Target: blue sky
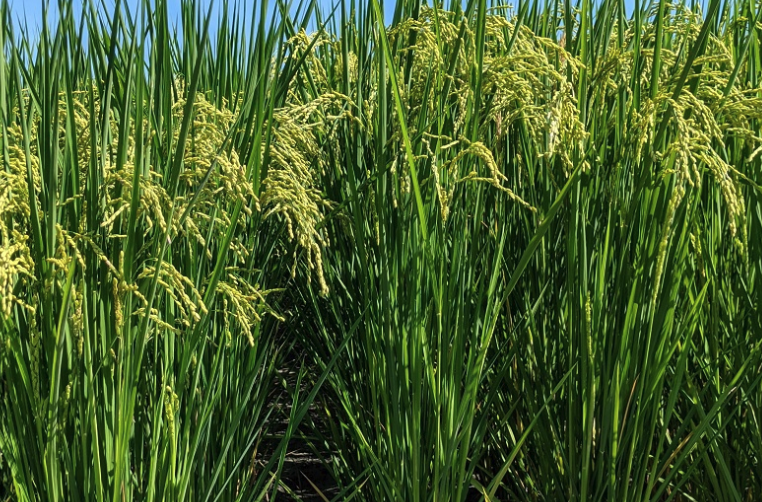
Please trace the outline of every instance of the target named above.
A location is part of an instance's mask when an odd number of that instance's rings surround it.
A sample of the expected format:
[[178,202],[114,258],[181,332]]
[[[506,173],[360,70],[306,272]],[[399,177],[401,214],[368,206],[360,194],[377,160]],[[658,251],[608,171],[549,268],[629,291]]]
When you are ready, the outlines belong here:
[[[43,0],[11,0],[12,15],[16,26],[27,23],[32,35],[38,33],[41,24]],[[179,15],[181,0],[168,0],[171,18]],[[395,0],[384,0],[387,20],[390,21],[395,3]],[[260,0],[239,0],[253,11],[259,9]],[[339,0],[318,0],[318,5],[328,13],[334,2]],[[632,8],[635,0],[625,0],[628,11]],[[128,5],[133,6],[137,5],[140,0],[125,0]],[[109,8],[113,8],[114,0],[104,0]],[[82,4],[82,0],[73,0],[75,6]],[[49,17],[55,16],[55,9],[49,12]],[[269,5],[274,5],[277,0],[269,0]],[[54,8],[58,0],[51,0]],[[222,4],[221,0],[216,0],[215,5]],[[212,0],[199,0],[204,4]],[[298,4],[300,0],[292,0],[294,4]],[[100,5],[101,0],[95,0]]]
[[[37,33],[41,24],[44,0],[10,0],[11,8],[15,26],[22,25],[26,22],[32,33]],[[181,0],[168,0],[170,18],[179,17]],[[260,0],[239,0],[241,4],[251,8],[252,12],[260,10]],[[335,0],[318,0],[318,4],[325,12],[329,12]],[[395,0],[385,0],[385,8],[388,19],[391,19]],[[52,9],[49,13],[49,19],[55,16],[57,0],[50,0]],[[136,6],[140,0],[123,0],[131,7]],[[116,0],[104,0],[109,9],[113,9]],[[73,0],[75,8],[82,4],[82,0]],[[269,0],[269,4],[273,9],[278,0]],[[201,5],[209,5],[209,0],[200,0]],[[215,6],[223,4],[221,0],[214,0]],[[300,0],[291,0],[294,5],[298,4]],[[101,4],[103,0],[96,0],[96,4]]]

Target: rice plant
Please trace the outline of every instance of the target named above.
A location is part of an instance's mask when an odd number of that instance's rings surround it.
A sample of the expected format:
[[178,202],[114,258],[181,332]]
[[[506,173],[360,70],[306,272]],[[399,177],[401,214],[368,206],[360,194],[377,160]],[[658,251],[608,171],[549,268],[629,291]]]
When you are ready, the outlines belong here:
[[[72,5],[60,1],[58,25],[43,27],[36,47],[11,30],[9,5],[3,1],[1,90],[4,168],[0,180],[3,354],[0,372],[3,407],[0,435],[5,489],[16,500],[164,500],[253,498],[278,489],[280,465],[257,453],[281,406],[275,389],[290,341],[277,333],[283,316],[276,310],[293,264],[282,244],[283,229],[268,219],[270,190],[262,190],[262,166],[279,89],[288,87],[287,74],[270,71],[283,53],[283,18],[265,19],[271,12],[265,6],[247,35],[235,9],[222,9],[233,21],[221,20],[215,44],[209,39],[210,11],[195,3],[182,4],[182,40],[168,18],[167,2],[141,3],[136,13],[119,4],[110,14],[93,3],[86,3],[82,19],[74,19]],[[226,50],[225,58],[214,58],[214,50]]]
[[326,175],[328,198],[343,201],[327,222],[332,243],[326,264],[327,282],[337,285],[326,300],[311,290],[305,297],[316,326],[305,338],[321,363],[346,335],[353,338],[322,399],[330,433],[321,438],[337,452],[331,465],[341,486],[373,500],[465,500],[471,495],[491,500],[752,500],[759,491],[759,321],[756,313],[754,216],[759,158],[759,5],[712,2],[706,7],[661,3],[639,5],[627,20],[622,2],[495,5],[475,1],[448,6],[398,3],[394,25],[386,29],[378,22],[381,11],[344,1],[336,29],[319,32],[322,68],[358,69],[326,76],[326,87],[351,96],[363,121],[332,134],[332,163],[345,168],[346,176]]
[[515,500],[757,500],[762,494],[761,382],[762,174],[762,7],[757,0],[691,2],[592,0],[535,2],[398,0],[389,21],[382,2],[261,2],[252,19],[249,4],[182,2],[179,27],[171,22],[167,1],[111,8],[87,1],[80,17],[62,0],[55,26],[44,23],[38,40],[14,31],[8,2],[0,6],[0,101],[4,166],[0,174],[0,494],[15,500],[256,500],[301,497],[282,473],[292,437],[311,447],[332,477],[332,493],[313,489],[321,500],[418,501]]

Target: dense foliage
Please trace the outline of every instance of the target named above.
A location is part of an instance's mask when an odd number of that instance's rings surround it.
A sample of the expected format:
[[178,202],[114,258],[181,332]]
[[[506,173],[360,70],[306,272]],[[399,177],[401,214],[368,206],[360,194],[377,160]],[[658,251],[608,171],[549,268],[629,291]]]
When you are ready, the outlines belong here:
[[9,3],[0,5],[0,109],[3,167],[0,171],[0,496],[15,500],[256,500],[296,497],[282,471],[289,444],[296,436],[322,458],[336,482],[332,498],[380,501],[551,500],[755,500],[762,497],[762,65],[762,7],[757,0],[710,0],[705,4],[636,1],[630,15],[623,0],[498,3],[397,1],[391,25],[384,27],[382,3],[344,0],[325,13],[315,2],[259,4],[252,20],[239,5],[222,3],[216,21],[208,4],[183,1],[179,27],[170,20],[166,0],[108,9],[88,1],[80,14],[62,0],[53,26],[44,23],[38,41],[13,31]]

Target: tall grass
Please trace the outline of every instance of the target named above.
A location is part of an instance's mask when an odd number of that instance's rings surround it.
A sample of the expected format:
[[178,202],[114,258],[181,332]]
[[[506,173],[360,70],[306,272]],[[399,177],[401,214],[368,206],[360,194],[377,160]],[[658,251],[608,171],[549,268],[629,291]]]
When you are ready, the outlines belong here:
[[256,453],[277,419],[279,371],[291,342],[277,335],[282,317],[276,310],[293,263],[283,248],[283,229],[263,216],[260,200],[270,192],[262,190],[266,145],[272,135],[272,117],[298,63],[290,61],[271,71],[283,55],[285,21],[263,5],[248,34],[237,7],[224,6],[216,42],[209,40],[211,11],[196,2],[181,5],[182,40],[169,20],[167,2],[142,2],[134,13],[118,2],[113,13],[87,2],[78,20],[68,2],[60,2],[57,25],[43,24],[38,44],[30,47],[26,33],[13,34],[9,4],[2,2],[0,101],[2,108],[3,171],[0,182],[3,354],[0,364],[2,406],[0,434],[5,492],[17,500],[230,500],[260,497],[277,488],[281,464]]
[[[291,491],[281,474],[290,438],[298,434],[325,462],[337,485],[335,500],[754,500],[762,496],[760,406],[762,402],[761,215],[762,7],[753,0],[698,3],[636,2],[631,14],[621,0],[519,3],[398,1],[387,27],[382,2],[343,0],[324,13],[315,2],[262,4],[249,25],[239,4],[222,3],[219,21],[200,2],[183,3],[180,31],[170,23],[166,1],[105,11],[88,2],[80,18],[62,1],[57,26],[44,25],[37,44],[11,31],[9,6],[2,3],[0,82],[4,167],[0,175],[0,399],[0,477],[13,500],[257,500]],[[283,421],[287,429],[271,441],[272,431]]]
[[342,486],[372,500],[465,500],[470,494],[493,500],[751,500],[760,495],[759,447],[760,345],[756,206],[758,202],[760,87],[758,4],[711,2],[705,7],[662,3],[638,4],[628,20],[622,2],[521,3],[514,9],[473,0],[464,7],[398,2],[394,24],[387,30],[381,25],[379,4],[366,11],[360,3],[344,2],[335,28],[318,33],[321,67],[345,69],[326,73],[323,86],[348,94],[365,123],[337,129],[329,153],[345,175],[327,174],[322,182],[330,199],[342,202],[326,223],[332,244],[324,266],[333,293],[323,300],[313,291],[304,295],[316,327],[302,336],[321,364],[345,336],[353,337],[322,398],[329,433],[320,439],[337,451],[331,468]]

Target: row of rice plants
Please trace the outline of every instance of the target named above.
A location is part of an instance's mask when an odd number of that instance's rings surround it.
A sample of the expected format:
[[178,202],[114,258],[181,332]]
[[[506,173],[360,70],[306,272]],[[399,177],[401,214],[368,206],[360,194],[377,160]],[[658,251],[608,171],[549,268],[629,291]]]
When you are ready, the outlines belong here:
[[380,1],[343,0],[327,11],[315,2],[259,4],[253,21],[246,22],[245,5],[222,3],[215,22],[208,4],[184,1],[178,30],[164,0],[142,2],[136,11],[118,2],[112,11],[87,2],[80,16],[62,0],[56,26],[44,25],[37,44],[12,32],[8,3],[2,3],[0,81],[4,166],[0,174],[0,289],[2,333],[0,360],[0,473],[13,500],[254,500],[295,495],[280,475],[290,438],[297,433],[323,458],[337,485],[335,500],[753,500],[762,493],[760,406],[762,320],[758,311],[762,261],[760,194],[762,96],[761,7],[753,0],[709,0],[707,5],[636,1],[631,14],[622,0],[564,2],[398,1],[388,28]]
[[264,187],[276,112],[283,104],[298,62],[284,60],[284,41],[294,32],[293,19],[277,16],[264,4],[249,25],[243,23],[242,6],[223,5],[215,40],[210,40],[211,8],[203,2],[183,2],[178,26],[170,19],[167,1],[117,4],[114,9],[86,1],[79,16],[70,2],[59,1],[56,21],[49,27],[46,14],[37,43],[25,32],[15,34],[12,6],[3,0],[0,10],[0,101],[3,165],[0,175],[0,340],[0,444],[3,493],[15,500],[238,500],[265,496],[278,488],[286,441],[306,405],[292,407],[291,424],[269,457],[256,453],[281,418],[280,372],[292,341],[283,335],[278,307],[293,266],[293,250],[284,227],[276,218],[279,187]]
[[314,61],[304,102],[339,91],[332,117],[342,110],[358,119],[337,124],[325,139],[329,167],[321,178],[328,199],[339,203],[324,225],[331,245],[324,254],[327,298],[311,287],[302,300],[315,328],[298,333],[324,369],[343,340],[351,339],[319,398],[328,427],[315,427],[316,441],[336,451],[330,465],[341,489],[369,500],[754,500],[760,494],[760,393],[759,232],[760,121],[762,110],[759,3],[710,1],[706,4],[637,3],[628,18],[623,1],[521,2],[515,7],[475,0],[447,5],[397,1],[393,26],[383,28],[379,3],[342,2],[329,25],[303,42]]

